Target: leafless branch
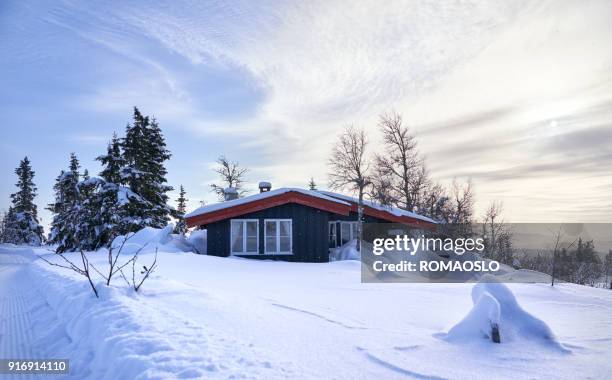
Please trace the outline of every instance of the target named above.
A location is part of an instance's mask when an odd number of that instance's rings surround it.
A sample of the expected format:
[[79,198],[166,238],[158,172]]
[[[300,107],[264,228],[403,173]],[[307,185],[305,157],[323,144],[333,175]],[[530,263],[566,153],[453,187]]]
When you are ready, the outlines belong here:
[[223,200],[224,188],[231,187],[235,188],[240,196],[246,194],[246,190],[243,189],[244,182],[244,178],[249,169],[241,167],[239,163],[235,161],[231,161],[222,155],[216,161],[217,167],[212,170],[218,173],[222,182],[222,185],[214,184],[211,185],[211,190],[217,194]]
[[39,257],[49,265],[71,270],[87,278],[89,284],[96,297],[99,298],[98,292],[91,278],[90,268],[91,266],[86,256],[85,252],[81,250],[80,252],[81,260],[83,268],[78,266],[66,258],[63,254],[57,255],[55,257],[60,256],[68,265],[57,264],[50,261],[41,256]]

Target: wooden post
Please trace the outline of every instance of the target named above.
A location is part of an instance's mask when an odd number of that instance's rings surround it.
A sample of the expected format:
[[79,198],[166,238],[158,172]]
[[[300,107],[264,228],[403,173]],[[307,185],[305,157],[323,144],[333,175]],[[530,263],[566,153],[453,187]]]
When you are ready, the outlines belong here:
[[498,324],[493,323],[492,326],[491,337],[493,342],[496,343],[501,343],[499,327]]

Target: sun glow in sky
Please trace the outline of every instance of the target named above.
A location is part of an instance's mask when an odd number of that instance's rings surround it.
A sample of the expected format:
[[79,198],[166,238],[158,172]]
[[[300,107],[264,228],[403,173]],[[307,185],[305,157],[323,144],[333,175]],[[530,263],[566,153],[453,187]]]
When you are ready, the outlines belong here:
[[393,110],[402,114],[415,133],[433,179],[447,184],[454,178],[473,179],[480,211],[492,200],[504,201],[506,220],[612,222],[612,5],[611,1],[493,1],[410,1],[381,3],[377,1],[240,2],[182,1],[168,3],[154,2],[4,1],[0,6],[0,170],[3,180],[0,190],[1,208],[7,207],[14,182],[13,170],[24,155],[31,157],[39,190],[37,201],[45,226],[51,215],[41,208],[52,200],[52,181],[67,164],[69,152],[75,152],[92,174],[100,169],[94,158],[103,152],[114,130],[121,134],[134,106],[158,119],[173,155],[168,165],[170,185],[185,185],[192,209],[202,200],[215,201],[207,186],[216,179],[209,167],[221,153],[251,168],[248,179],[253,186],[260,180],[270,180],[274,186],[306,186],[311,175],[323,188],[327,181],[326,159],[337,133],[349,123],[366,128],[371,136],[371,152],[381,152],[376,127],[378,115]]

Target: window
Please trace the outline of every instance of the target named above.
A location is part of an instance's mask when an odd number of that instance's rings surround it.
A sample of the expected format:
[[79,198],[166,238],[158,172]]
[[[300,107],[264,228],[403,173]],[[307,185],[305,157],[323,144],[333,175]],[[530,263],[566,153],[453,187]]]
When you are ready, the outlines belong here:
[[329,248],[333,248],[337,247],[337,223],[335,222],[329,222],[329,235],[328,233]]
[[266,254],[292,254],[292,219],[268,219],[264,221],[265,228],[264,229],[265,251]]
[[231,253],[234,254],[244,255],[253,254],[259,254],[259,245],[258,220],[247,220],[233,219],[231,222]]
[[357,238],[357,222],[341,222],[340,234],[341,240],[341,245],[343,245],[352,240]]

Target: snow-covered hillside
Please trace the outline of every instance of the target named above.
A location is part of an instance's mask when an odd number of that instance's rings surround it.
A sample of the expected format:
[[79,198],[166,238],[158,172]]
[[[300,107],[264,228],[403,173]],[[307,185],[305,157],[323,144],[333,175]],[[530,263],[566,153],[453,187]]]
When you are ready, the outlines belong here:
[[[509,289],[467,284],[360,284],[360,262],[340,261],[324,264],[291,263],[215,257],[184,252],[174,247],[160,250],[158,257],[159,268],[137,295],[118,277],[109,288],[98,282],[101,299],[95,299],[85,280],[72,272],[48,265],[36,257],[54,258],[50,250],[1,245],[0,256],[0,358],[70,358],[71,378],[122,379],[149,378],[335,378],[339,379],[396,378],[436,379],[441,378],[607,378],[612,372],[612,292],[568,284],[552,287],[542,284],[509,284]],[[502,345],[482,337],[474,338],[471,317],[480,309],[501,308]],[[107,257],[104,250],[89,254],[91,261],[101,266]],[[545,335],[550,331],[552,339],[530,339],[530,330]],[[145,250],[138,262],[152,262],[152,249]],[[512,325],[512,339],[504,340],[504,327]],[[513,304],[511,314],[503,314],[506,304]],[[515,309],[513,296],[521,307]],[[525,319],[523,311],[535,319]]]

